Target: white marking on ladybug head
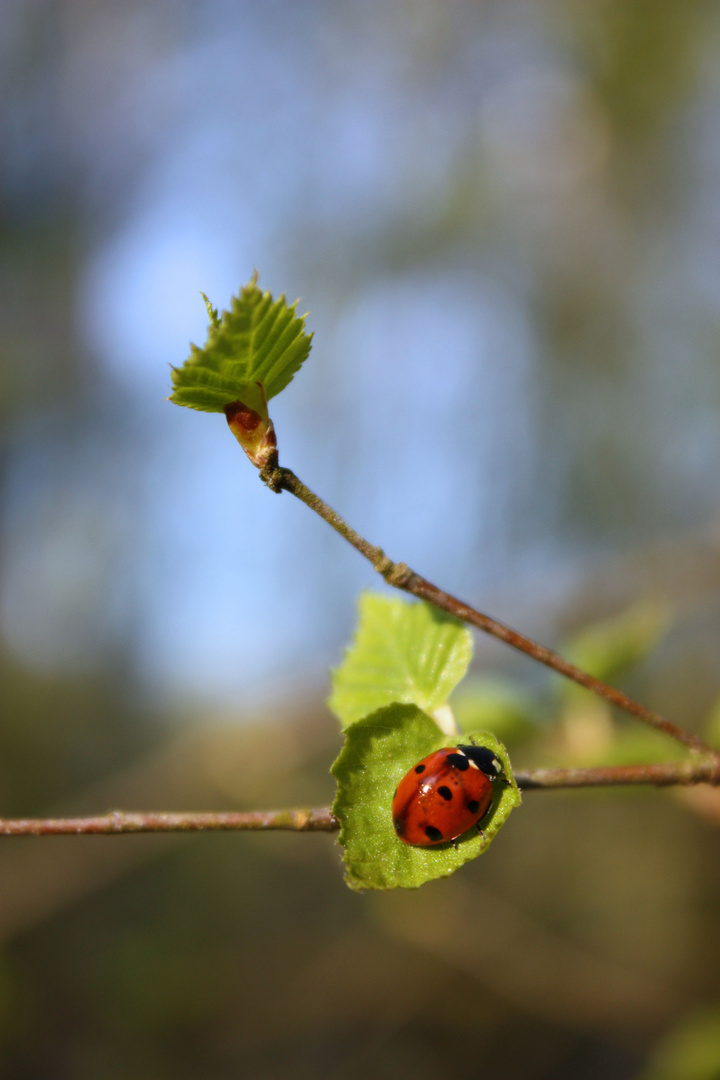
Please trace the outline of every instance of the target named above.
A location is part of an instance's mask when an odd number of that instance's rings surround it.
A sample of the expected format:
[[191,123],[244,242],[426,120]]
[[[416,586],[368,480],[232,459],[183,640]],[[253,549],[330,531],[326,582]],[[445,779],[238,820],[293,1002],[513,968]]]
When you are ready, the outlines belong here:
[[471,766],[469,767],[479,771],[479,767],[475,761],[471,759],[470,758],[469,765]]

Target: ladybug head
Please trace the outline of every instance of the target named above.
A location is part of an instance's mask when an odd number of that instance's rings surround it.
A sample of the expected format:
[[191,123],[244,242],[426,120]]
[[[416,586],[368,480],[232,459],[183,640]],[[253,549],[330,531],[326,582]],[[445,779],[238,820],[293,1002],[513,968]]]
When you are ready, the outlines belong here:
[[490,780],[503,779],[504,781],[502,764],[494,752],[487,748],[468,745],[460,745],[456,748],[463,753],[469,758],[470,762],[475,764]]

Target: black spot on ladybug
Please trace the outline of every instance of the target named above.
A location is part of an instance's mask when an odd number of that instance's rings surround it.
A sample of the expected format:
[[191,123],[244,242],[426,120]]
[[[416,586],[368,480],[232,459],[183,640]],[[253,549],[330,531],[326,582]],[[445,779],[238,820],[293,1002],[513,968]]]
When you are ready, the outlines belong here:
[[479,809],[479,802],[475,800],[468,801],[468,810],[473,814],[477,813]]
[[414,768],[415,773],[420,774],[425,771],[426,766],[423,764],[419,764]]
[[404,822],[400,817],[394,820],[394,825],[396,833],[399,837],[402,837],[404,832]]
[[460,753],[452,753],[447,756],[446,763],[450,766],[456,768],[460,771],[466,771],[469,767],[469,761],[467,755]]
[[425,828],[425,832],[429,840],[436,842],[443,840],[442,832],[434,826],[428,825]]
[[438,792],[444,800],[449,801],[452,799],[452,791],[448,787],[443,785],[438,788]]

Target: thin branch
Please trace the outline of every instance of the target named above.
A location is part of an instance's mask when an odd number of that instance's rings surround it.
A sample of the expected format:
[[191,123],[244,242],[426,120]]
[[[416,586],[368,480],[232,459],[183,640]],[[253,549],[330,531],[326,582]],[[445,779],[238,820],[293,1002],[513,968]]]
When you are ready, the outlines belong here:
[[635,765],[607,766],[599,767],[538,769],[514,772],[515,779],[520,789],[529,790],[613,786],[617,785],[690,786],[703,783],[720,787],[720,759],[716,756],[679,762]]
[[338,825],[328,808],[255,812],[203,813],[124,812],[117,810],[101,816],[82,818],[50,819],[0,819],[0,835],[11,836],[67,835],[91,834],[106,835],[137,833],[214,831],[261,831],[284,830],[303,832],[336,830]]
[[395,563],[378,547],[371,544],[352,529],[343,519],[312,491],[289,469],[279,467],[261,474],[261,478],[274,490],[285,490],[294,495],[322,518],[368,560],[389,584],[427,602],[502,641],[563,676],[582,686],[696,752],[713,755],[720,761],[720,754],[706,744],[696,735],[678,726],[610,685],[605,683],[567,661],[558,653],[518,632],[440,589],[413,571],[403,563]]
[[[218,831],[257,831],[336,832],[340,824],[328,808],[224,813],[178,813],[113,811],[103,816],[59,819],[0,819],[0,836],[114,835],[144,833]],[[720,761],[715,757],[673,763],[586,768],[525,770],[516,772],[515,779],[522,790],[581,788],[617,785],[689,786],[704,783],[720,787]]]

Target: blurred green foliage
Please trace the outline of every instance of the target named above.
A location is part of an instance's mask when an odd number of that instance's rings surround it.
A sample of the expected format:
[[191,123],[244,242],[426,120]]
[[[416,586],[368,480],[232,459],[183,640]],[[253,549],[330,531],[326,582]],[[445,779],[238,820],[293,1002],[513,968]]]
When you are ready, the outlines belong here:
[[664,1038],[657,1049],[649,1066],[642,1074],[642,1080],[716,1080],[720,1075],[720,1008],[706,1006],[686,1018]]
[[[616,680],[650,653],[667,631],[671,617],[666,604],[658,601],[649,601],[639,603],[618,615],[584,628],[569,638],[563,645],[563,656],[579,667],[605,682],[612,682]],[[562,690],[568,695],[580,689],[567,680],[561,682]]]

